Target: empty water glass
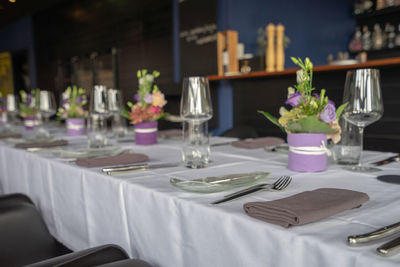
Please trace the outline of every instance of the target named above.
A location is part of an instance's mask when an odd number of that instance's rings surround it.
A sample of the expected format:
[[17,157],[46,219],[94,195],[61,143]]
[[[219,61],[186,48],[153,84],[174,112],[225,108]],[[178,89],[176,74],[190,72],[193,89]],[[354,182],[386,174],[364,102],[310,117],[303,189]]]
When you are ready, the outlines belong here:
[[111,125],[114,138],[115,137],[120,138],[125,136],[127,131],[124,118],[121,115],[123,111],[122,99],[122,95],[120,90],[114,89],[108,89],[108,108],[111,115]]
[[48,128],[49,118],[55,114],[57,108],[55,98],[53,92],[41,90],[40,92],[39,105],[40,114],[43,119],[44,122],[42,126],[38,130],[37,128],[36,136],[39,137],[48,137],[50,136],[50,132]]
[[190,77],[184,79],[181,100],[181,117],[184,119],[183,128],[184,143],[182,149],[182,158],[185,166],[191,168],[202,168],[207,166],[209,162],[210,150],[208,130],[208,121],[212,116],[213,113],[210,92],[207,78],[203,77]]
[[13,128],[13,124],[15,124],[17,119],[17,116],[19,112],[18,107],[18,102],[16,96],[13,94],[8,94],[6,97],[6,105],[7,119],[6,128],[10,130],[14,129]]
[[341,118],[339,121],[341,128],[341,139],[338,143],[334,145],[332,153],[334,161],[339,164],[348,165],[355,165],[359,162],[361,154],[361,136],[358,127],[352,124]]

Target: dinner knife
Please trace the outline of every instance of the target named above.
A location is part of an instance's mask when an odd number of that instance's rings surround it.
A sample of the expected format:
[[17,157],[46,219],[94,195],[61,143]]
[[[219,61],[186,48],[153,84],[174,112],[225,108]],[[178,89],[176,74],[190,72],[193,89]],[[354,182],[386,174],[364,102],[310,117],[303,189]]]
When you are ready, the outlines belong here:
[[135,164],[127,165],[112,167],[107,167],[102,169],[103,172],[108,174],[109,175],[113,174],[124,173],[133,171],[146,170],[151,169],[166,168],[179,166],[179,163],[175,162],[177,163],[171,163],[151,164],[146,164],[148,163],[142,164]]
[[395,161],[399,161],[400,159],[400,155],[397,155],[390,157],[383,160],[382,160],[372,163],[373,164],[377,166],[385,165]]
[[392,256],[400,252],[400,237],[398,237],[388,242],[377,248],[377,251],[379,255],[384,256]]
[[400,222],[397,222],[397,223],[387,226],[384,227],[372,232],[360,235],[350,236],[349,236],[347,240],[348,244],[352,246],[365,243],[379,239],[389,236],[398,232],[400,232]]
[[260,191],[271,188],[274,186],[272,185],[261,184],[257,186],[249,189],[245,191],[241,191],[236,194],[221,199],[213,202],[211,204],[215,205],[230,201],[236,199],[240,198],[247,195]]

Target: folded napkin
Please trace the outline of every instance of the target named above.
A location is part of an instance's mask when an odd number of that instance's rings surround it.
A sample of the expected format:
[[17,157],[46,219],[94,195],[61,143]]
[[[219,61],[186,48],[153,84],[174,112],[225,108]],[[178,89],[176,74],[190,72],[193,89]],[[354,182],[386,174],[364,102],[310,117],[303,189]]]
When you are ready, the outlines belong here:
[[300,225],[316,221],[325,218],[343,211],[360,207],[364,203],[369,200],[368,195],[364,193],[345,189],[322,188],[311,191],[307,191],[285,198],[272,201],[262,202],[252,202],[244,204],[244,211],[250,216],[264,221],[282,226],[286,228],[293,225]]
[[30,148],[49,148],[53,147],[64,146],[68,144],[68,141],[66,140],[54,140],[56,141],[48,142],[31,142],[19,143],[14,146],[17,148],[21,148],[25,149]]
[[78,166],[87,167],[99,167],[112,166],[119,165],[132,164],[136,163],[145,162],[149,160],[148,156],[144,154],[137,154],[131,153],[133,154],[124,154],[113,156],[102,157],[96,158],[82,158],[77,160],[76,163]]
[[250,149],[262,148],[268,146],[272,146],[284,143],[285,142],[282,138],[276,137],[262,137],[260,138],[248,139],[236,141],[232,142],[232,145],[236,147]]
[[169,130],[164,130],[158,131],[158,136],[162,138],[179,137],[183,136],[182,135],[182,130],[180,129],[167,129]]
[[19,138],[23,136],[19,133],[11,132],[7,132],[5,133],[1,133],[0,135],[0,139],[11,138]]

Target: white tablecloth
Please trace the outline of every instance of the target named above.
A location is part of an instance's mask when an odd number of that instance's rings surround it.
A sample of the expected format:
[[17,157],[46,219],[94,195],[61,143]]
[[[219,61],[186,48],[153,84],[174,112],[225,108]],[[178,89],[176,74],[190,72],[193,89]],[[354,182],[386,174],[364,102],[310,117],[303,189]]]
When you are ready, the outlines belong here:
[[[400,164],[394,163],[382,167],[383,171],[371,174],[363,174],[346,171],[331,162],[326,171],[318,173],[296,173],[286,169],[287,155],[277,152],[266,152],[262,149],[249,150],[236,148],[229,145],[212,148],[212,163],[208,168],[193,170],[181,166],[113,176],[102,175],[99,168],[87,169],[54,158],[50,152],[34,153],[16,149],[6,144],[0,144],[0,193],[22,192],[30,196],[42,213],[51,233],[60,241],[73,250],[77,250],[106,243],[115,243],[125,248],[132,257],[143,259],[156,266],[203,266],[280,266],[284,267],[291,266],[400,266],[400,255],[384,258],[374,252],[379,243],[357,247],[349,247],[346,243],[347,236],[371,231],[400,220],[400,185],[379,182],[375,176],[386,174],[399,174]],[[365,192],[371,199],[359,209],[350,210],[320,221],[287,229],[248,217],[243,210],[243,204],[250,201],[279,199],[301,192],[324,187],[344,188]],[[286,190],[279,192],[263,192],[232,202],[216,206],[210,205],[211,201],[221,198],[226,192],[199,194],[182,191],[169,184],[170,177],[195,178],[233,173],[254,171],[269,171],[272,177],[291,175],[294,181]],[[130,145],[134,152],[146,153],[153,163],[181,161],[180,142],[170,140],[160,140],[159,144],[145,147]],[[390,153],[367,152],[364,156],[364,162],[386,158]]]

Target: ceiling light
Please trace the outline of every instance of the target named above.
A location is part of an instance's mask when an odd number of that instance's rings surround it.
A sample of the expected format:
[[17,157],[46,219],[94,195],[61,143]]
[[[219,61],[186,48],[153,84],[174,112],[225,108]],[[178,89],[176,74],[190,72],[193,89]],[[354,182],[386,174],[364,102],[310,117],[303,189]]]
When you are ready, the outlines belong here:
[[9,2],[14,3],[17,1],[15,0],[9,0]]

